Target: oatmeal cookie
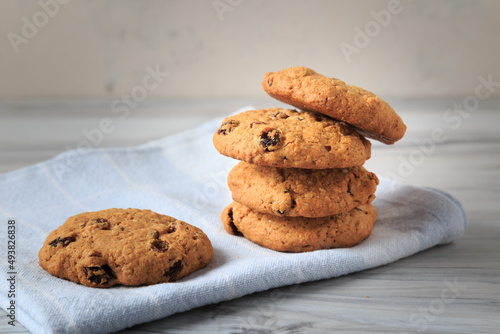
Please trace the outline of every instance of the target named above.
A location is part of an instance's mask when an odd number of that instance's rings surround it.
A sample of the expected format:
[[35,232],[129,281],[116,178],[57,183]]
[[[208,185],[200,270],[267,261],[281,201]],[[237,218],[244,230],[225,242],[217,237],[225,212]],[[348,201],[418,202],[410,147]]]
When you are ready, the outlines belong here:
[[223,210],[221,217],[225,230],[230,234],[244,237],[261,246],[278,251],[287,252],[303,252],[323,249],[351,247],[358,244],[370,236],[378,213],[372,204],[366,204],[355,208],[348,212],[332,216],[319,218],[287,217],[281,217],[257,212],[237,202],[233,202]]
[[148,210],[130,209],[110,209],[99,211],[82,213],[69,218],[65,223],[49,234],[39,253],[39,265],[52,275],[91,287],[105,288],[117,285],[147,285],[165,282],[172,282],[208,265],[213,257],[213,249],[210,241],[202,230],[177,219]]
[[369,203],[375,198],[374,194],[379,181],[376,175],[367,171],[363,166],[337,169],[307,169],[281,168],[261,166],[240,162],[230,172],[228,176],[228,185],[234,201],[241,203],[259,212],[282,216],[322,217],[349,211],[358,206]]
[[390,105],[371,92],[356,86],[349,85],[338,79],[326,77],[306,67],[294,67],[276,72],[265,73],[262,88],[272,97],[283,102],[304,110],[316,111],[352,125],[357,128],[360,133],[367,137],[378,140],[387,144],[392,144],[403,137],[407,127]]
[[276,108],[251,110],[225,118],[213,137],[213,142],[215,147],[221,154],[250,163],[265,166],[312,169],[341,168],[363,165],[366,160],[370,158],[371,152],[371,143],[348,125],[318,113],[306,111],[300,112],[293,110]]

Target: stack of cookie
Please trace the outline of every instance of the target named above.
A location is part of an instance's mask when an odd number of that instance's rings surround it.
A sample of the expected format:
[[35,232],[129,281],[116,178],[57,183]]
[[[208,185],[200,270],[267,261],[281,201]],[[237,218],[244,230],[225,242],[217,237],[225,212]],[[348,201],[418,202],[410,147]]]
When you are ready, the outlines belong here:
[[221,215],[224,227],[228,233],[245,237],[252,242],[277,251],[300,252],[331,248],[350,247],[359,243],[370,235],[377,216],[376,208],[371,204],[378,182],[376,175],[366,170],[363,165],[371,154],[371,143],[364,137],[369,137],[390,145],[403,137],[406,126],[390,106],[372,93],[355,86],[350,86],[339,80],[328,78],[305,67],[296,67],[265,75],[262,86],[269,95],[302,111],[277,108],[250,110],[225,119],[213,137],[214,146],[222,154],[242,161],[229,172],[228,183],[234,202],[225,208]]

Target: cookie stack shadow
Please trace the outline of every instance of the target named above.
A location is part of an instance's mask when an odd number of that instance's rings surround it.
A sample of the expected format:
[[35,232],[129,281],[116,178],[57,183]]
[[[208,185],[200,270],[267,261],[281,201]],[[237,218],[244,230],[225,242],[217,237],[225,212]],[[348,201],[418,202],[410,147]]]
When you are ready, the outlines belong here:
[[251,110],[224,119],[213,138],[214,146],[222,154],[241,161],[228,174],[228,184],[233,200],[222,212],[221,217],[225,230],[230,234],[244,237],[261,246],[278,251],[289,252],[303,252],[324,249],[350,247],[358,244],[370,236],[378,214],[372,203],[379,180],[375,174],[366,170],[363,165],[371,155],[371,143],[365,136],[390,145],[404,136],[406,126],[390,106],[372,93],[355,86],[350,86],[339,80],[328,78],[305,67],[295,67],[290,69],[265,74],[262,86],[269,95],[301,110],[275,108]]

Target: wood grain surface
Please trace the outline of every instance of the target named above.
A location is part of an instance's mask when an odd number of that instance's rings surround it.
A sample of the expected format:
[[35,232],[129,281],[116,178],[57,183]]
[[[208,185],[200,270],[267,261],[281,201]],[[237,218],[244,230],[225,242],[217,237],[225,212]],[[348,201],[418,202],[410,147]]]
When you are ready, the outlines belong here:
[[[410,99],[389,101],[408,126],[405,138],[390,147],[373,141],[372,156],[364,166],[380,176],[392,177],[409,184],[434,187],[447,191],[463,203],[469,217],[469,224],[463,237],[454,243],[436,247],[388,265],[341,277],[279,288],[253,294],[237,299],[203,307],[124,330],[119,333],[328,333],[332,332],[379,333],[498,333],[500,329],[500,174],[500,100],[484,100],[471,110],[461,113],[453,106],[465,103],[463,98],[450,99]],[[250,100],[172,100],[144,101],[125,115],[114,113],[110,106],[112,101],[36,100],[27,101],[11,100],[0,101],[0,173],[4,173],[45,160],[67,150],[76,148],[85,137],[85,132],[99,127],[103,118],[110,119],[115,127],[96,146],[127,146],[136,145],[194,127],[212,118],[225,116],[244,106],[251,105],[256,108],[284,106],[267,98]],[[8,325],[5,312],[0,309],[0,333],[29,333],[18,322],[15,327]]]

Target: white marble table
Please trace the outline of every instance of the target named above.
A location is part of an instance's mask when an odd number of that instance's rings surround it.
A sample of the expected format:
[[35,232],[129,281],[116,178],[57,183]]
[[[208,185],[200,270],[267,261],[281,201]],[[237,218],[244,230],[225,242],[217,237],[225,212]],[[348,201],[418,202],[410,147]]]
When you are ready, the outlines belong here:
[[[500,100],[484,100],[469,111],[458,112],[454,105],[464,103],[464,98],[422,100],[388,100],[402,116],[408,126],[406,137],[391,147],[373,142],[372,157],[364,166],[379,175],[390,176],[409,184],[437,187],[450,193],[463,203],[469,217],[469,225],[462,239],[450,244],[437,247],[388,265],[338,278],[306,283],[257,293],[234,300],[203,307],[124,330],[119,333],[326,333],[336,330],[340,332],[397,333],[500,333]],[[81,131],[97,128],[101,119],[112,118],[115,128],[103,137],[98,146],[126,146],[138,144],[196,126],[213,117],[226,115],[243,106],[269,107],[282,105],[268,98],[249,100],[190,100],[144,101],[126,115],[113,113],[110,101],[0,101],[0,174],[50,158],[68,149],[75,148],[85,138]],[[28,333],[21,325],[8,326],[4,310],[0,312],[0,333]]]

